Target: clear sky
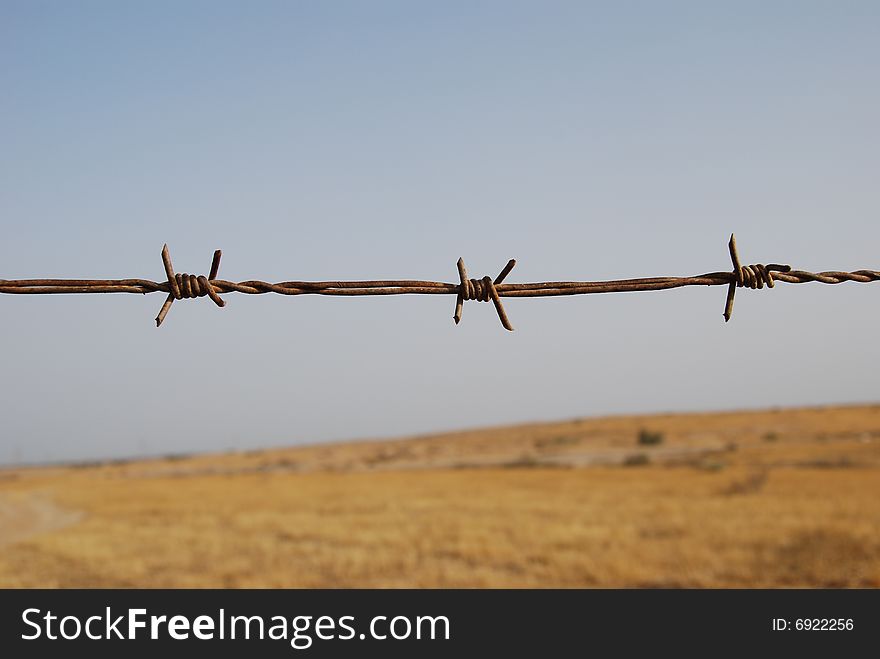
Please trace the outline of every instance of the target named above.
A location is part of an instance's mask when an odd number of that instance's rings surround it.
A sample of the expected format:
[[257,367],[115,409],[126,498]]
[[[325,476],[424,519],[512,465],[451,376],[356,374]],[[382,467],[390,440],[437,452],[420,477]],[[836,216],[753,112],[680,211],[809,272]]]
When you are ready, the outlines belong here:
[[[159,251],[167,241],[177,270],[206,275],[214,248],[224,249],[221,278],[269,280],[410,277],[455,282],[457,257],[463,256],[473,276],[494,275],[510,257],[519,260],[508,282],[693,274],[730,268],[725,241],[735,231],[744,262],[784,262],[805,270],[880,268],[880,2],[121,2],[1,1],[0,13],[0,278],[164,277]],[[724,287],[533,300],[507,299],[513,334],[502,330],[490,305],[467,302],[461,326],[452,324],[453,297],[332,298],[228,295],[224,310],[204,299],[177,302],[161,330],[152,323],[164,295],[0,296],[0,462],[60,460],[253,447],[426,432],[480,425],[628,412],[703,410],[880,400],[879,284],[779,285],[774,290],[740,291],[733,320],[723,323]]]

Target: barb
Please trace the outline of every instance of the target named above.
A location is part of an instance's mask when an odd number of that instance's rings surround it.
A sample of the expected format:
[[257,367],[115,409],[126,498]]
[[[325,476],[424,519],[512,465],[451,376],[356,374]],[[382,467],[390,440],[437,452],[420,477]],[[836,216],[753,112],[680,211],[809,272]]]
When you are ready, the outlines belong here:
[[214,253],[209,277],[180,274],[175,274],[173,268],[167,244],[165,244],[161,253],[170,291],[166,300],[155,319],[157,327],[161,326],[175,299],[192,298],[207,296],[219,307],[224,307],[226,303],[219,296],[210,282],[217,278],[222,251],[217,249]]
[[493,282],[489,276],[485,276],[482,280],[468,279],[465,265],[463,259],[459,258],[457,265],[460,277],[460,287],[457,297],[455,312],[453,317],[456,324],[460,323],[463,307],[463,300],[476,300],[486,302],[491,299],[501,322],[502,326],[509,331],[513,330],[499,297],[496,285],[501,284],[516,264],[515,259],[510,260]]
[[775,286],[773,272],[786,273],[791,272],[791,267],[787,265],[773,264],[766,265],[759,264],[743,267],[740,263],[734,234],[731,234],[728,246],[733,268],[733,278],[729,283],[725,309],[723,316],[726,323],[731,319],[736,288],[746,286],[752,289],[762,289],[765,283],[770,289]]
[[577,282],[573,281],[524,283],[503,283],[517,262],[511,259],[494,280],[487,276],[480,279],[468,279],[464,261],[458,260],[459,283],[410,280],[326,281],[313,282],[295,281],[272,283],[255,280],[232,282],[217,278],[221,255],[221,250],[215,250],[209,277],[174,273],[167,245],[161,250],[166,279],[160,282],[142,279],[99,280],[49,279],[0,280],[0,292],[5,294],[166,293],[167,297],[156,319],[157,326],[161,325],[175,300],[208,296],[219,308],[226,305],[220,294],[233,292],[252,294],[359,296],[416,294],[421,295],[456,295],[455,322],[460,323],[464,300],[492,301],[502,325],[509,330],[513,330],[501,301],[502,297],[544,297],[606,293],[664,290],[689,286],[707,286],[724,285],[728,287],[724,313],[725,322],[731,319],[736,288],[773,288],[776,282],[796,283],[817,282],[827,284],[850,282],[866,283],[880,281],[880,271],[872,270],[811,272],[791,269],[788,265],[773,264],[741,266],[735,238],[732,234],[728,246],[733,267],[731,271],[710,273],[687,277],[658,277],[603,281]]

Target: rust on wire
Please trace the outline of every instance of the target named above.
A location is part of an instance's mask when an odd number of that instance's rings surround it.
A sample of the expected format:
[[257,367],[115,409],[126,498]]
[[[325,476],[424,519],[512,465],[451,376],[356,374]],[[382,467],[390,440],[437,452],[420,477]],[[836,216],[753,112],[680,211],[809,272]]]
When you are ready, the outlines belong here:
[[463,307],[463,300],[475,300],[487,302],[491,299],[501,322],[502,326],[509,331],[513,330],[500,299],[496,286],[502,283],[515,265],[516,261],[512,258],[494,280],[487,276],[480,280],[467,278],[467,271],[463,259],[459,258],[457,265],[460,277],[460,284],[457,296],[455,312],[453,317],[456,324],[460,323]]
[[710,273],[687,277],[655,277],[605,281],[571,282],[502,283],[517,263],[512,258],[494,280],[487,276],[480,279],[468,279],[463,259],[458,260],[459,283],[410,280],[326,281],[319,282],[289,281],[275,284],[257,280],[234,282],[218,279],[221,251],[215,251],[208,277],[175,273],[167,246],[163,247],[162,256],[166,279],[160,282],[141,279],[97,280],[52,279],[0,280],[0,293],[15,294],[149,293],[164,292],[167,297],[156,318],[157,326],[161,325],[175,300],[208,297],[220,308],[226,305],[220,293],[303,295],[363,296],[416,294],[421,295],[456,295],[454,319],[457,325],[461,320],[464,301],[492,301],[503,328],[513,330],[501,300],[502,297],[543,297],[605,293],[664,290],[689,286],[707,286],[724,285],[728,286],[724,314],[725,322],[731,319],[736,288],[762,289],[765,285],[772,289],[776,282],[795,283],[814,282],[836,284],[849,281],[863,283],[880,281],[880,271],[873,270],[809,272],[791,269],[789,265],[771,264],[741,265],[735,239],[732,234],[728,246],[733,267],[731,271]]
[[162,258],[166,273],[168,285],[170,290],[167,298],[160,310],[155,320],[158,328],[162,324],[175,299],[194,298],[208,296],[219,307],[225,307],[225,302],[218,295],[211,282],[216,280],[222,252],[218,249],[214,253],[209,277],[184,274],[175,274],[167,244],[162,249]]
[[730,320],[732,313],[736,287],[748,287],[752,289],[762,289],[765,283],[770,289],[775,285],[773,273],[791,273],[791,267],[787,265],[773,264],[766,265],[758,264],[743,267],[740,262],[737,250],[735,237],[732,233],[728,246],[733,268],[733,277],[729,283],[724,315],[725,323]]

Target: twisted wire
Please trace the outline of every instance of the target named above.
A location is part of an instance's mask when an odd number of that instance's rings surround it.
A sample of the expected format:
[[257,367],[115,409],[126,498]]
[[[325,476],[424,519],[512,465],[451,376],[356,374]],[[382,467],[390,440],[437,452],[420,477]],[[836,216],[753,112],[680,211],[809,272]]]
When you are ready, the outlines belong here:
[[209,277],[184,274],[175,274],[167,245],[163,245],[162,256],[163,264],[166,272],[169,294],[167,298],[155,320],[157,327],[161,325],[175,300],[208,296],[219,307],[225,307],[225,301],[220,298],[211,282],[217,278],[222,251],[216,249],[214,253]]
[[515,266],[515,260],[511,259],[498,275],[494,281],[488,276],[483,277],[482,280],[468,279],[467,272],[463,259],[459,258],[457,265],[460,277],[460,284],[453,318],[456,324],[460,322],[463,309],[463,301],[474,300],[488,302],[491,298],[502,325],[508,331],[514,331],[501,302],[497,288]]
[[395,295],[456,295],[455,322],[460,323],[464,301],[492,302],[503,327],[513,329],[500,299],[506,297],[545,297],[607,293],[665,290],[689,286],[728,285],[724,314],[725,322],[730,320],[736,288],[773,288],[777,282],[838,284],[846,282],[867,283],[880,281],[880,271],[872,270],[810,272],[791,269],[789,265],[771,264],[741,265],[734,235],[728,244],[733,270],[680,277],[655,277],[586,282],[568,281],[521,283],[502,283],[517,262],[511,259],[494,280],[487,276],[480,279],[468,278],[463,259],[458,260],[459,283],[414,280],[307,281],[289,281],[274,283],[256,280],[233,282],[217,278],[221,254],[220,250],[215,251],[209,276],[198,276],[174,272],[167,246],[161,251],[166,278],[160,282],[143,279],[96,280],[92,279],[46,279],[0,280],[0,293],[17,294],[166,293],[167,297],[156,318],[157,326],[161,325],[175,300],[208,297],[220,308],[226,305],[220,294],[235,293],[252,294],[356,296]]

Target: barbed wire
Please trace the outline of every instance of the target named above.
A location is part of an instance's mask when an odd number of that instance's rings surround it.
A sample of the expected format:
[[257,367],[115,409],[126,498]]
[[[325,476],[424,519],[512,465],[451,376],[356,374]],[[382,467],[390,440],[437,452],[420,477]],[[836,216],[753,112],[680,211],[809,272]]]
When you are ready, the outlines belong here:
[[864,283],[880,281],[880,271],[871,270],[810,272],[791,269],[789,265],[771,264],[741,265],[734,235],[730,236],[728,247],[733,269],[729,271],[682,277],[657,277],[585,282],[568,281],[525,283],[502,283],[517,263],[512,258],[496,277],[469,278],[463,259],[458,260],[459,283],[410,280],[320,281],[315,282],[295,281],[272,283],[256,280],[234,282],[218,279],[221,251],[215,251],[208,277],[174,272],[167,244],[163,247],[162,258],[167,280],[161,282],[139,279],[98,280],[52,279],[0,280],[0,293],[17,294],[168,293],[156,319],[157,327],[161,325],[175,300],[208,297],[220,308],[226,305],[220,294],[236,292],[250,294],[361,296],[388,295],[457,295],[453,320],[458,324],[462,317],[463,303],[470,300],[492,302],[503,327],[508,330],[513,330],[501,300],[505,297],[539,297],[662,290],[691,286],[728,285],[723,316],[726,323],[731,318],[736,289],[744,287],[754,289],[773,288],[776,282],[837,284],[849,281]]

